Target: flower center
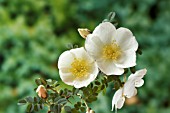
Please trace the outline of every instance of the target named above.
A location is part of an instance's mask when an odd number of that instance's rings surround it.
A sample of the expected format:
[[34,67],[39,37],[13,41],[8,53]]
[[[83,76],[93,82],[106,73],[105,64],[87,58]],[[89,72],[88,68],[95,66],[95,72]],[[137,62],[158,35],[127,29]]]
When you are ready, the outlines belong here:
[[105,45],[103,48],[103,56],[105,59],[116,60],[121,56],[121,50],[119,46],[114,42],[116,41],[112,42],[112,44]]
[[70,72],[77,78],[79,78],[86,75],[89,71],[90,70],[90,66],[89,66],[87,61],[83,59],[79,59],[75,58],[73,62],[71,64]]

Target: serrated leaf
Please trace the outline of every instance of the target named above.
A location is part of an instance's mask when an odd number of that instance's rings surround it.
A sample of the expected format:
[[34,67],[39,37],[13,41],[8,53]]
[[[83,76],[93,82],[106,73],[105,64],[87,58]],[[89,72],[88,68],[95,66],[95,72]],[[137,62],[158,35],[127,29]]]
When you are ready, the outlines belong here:
[[34,109],[34,108],[33,104],[29,104],[27,107],[26,111],[28,112],[32,112]]
[[40,85],[42,85],[41,80],[39,79],[35,79],[35,83],[39,86]]
[[55,108],[54,107],[55,104],[51,104],[50,107],[50,111],[54,112]]
[[54,101],[55,102],[56,102],[60,99],[62,98],[59,96],[55,98]]
[[81,113],[79,111],[74,108],[71,110],[71,113]]
[[56,102],[59,104],[63,104],[67,103],[67,99],[63,98],[60,99]]
[[40,110],[39,109],[38,105],[34,105],[34,110],[36,111]]
[[102,85],[101,88],[102,91],[105,87],[105,85]]
[[42,78],[40,78],[41,82],[44,86],[47,84],[46,80],[45,80]]
[[79,109],[79,105],[75,104],[74,106],[77,111]]
[[63,94],[63,90],[60,90],[59,95],[62,95]]
[[38,85],[42,85],[40,78],[36,79],[35,78],[35,83]]
[[25,105],[27,103],[26,100],[22,99],[23,100],[19,100],[17,104],[20,105]]
[[39,103],[40,102],[40,98],[38,97],[34,97],[34,101],[35,103]]
[[77,94],[79,91],[79,89],[75,89],[73,93],[74,95],[78,95]]
[[71,112],[71,107],[69,106],[64,106],[64,110],[67,112]]
[[87,110],[83,107],[80,108],[81,112],[85,112]]
[[93,90],[93,92],[95,92],[99,89],[98,88],[96,85]]
[[99,81],[95,81],[96,86],[97,85],[100,85],[100,82]]
[[44,104],[38,104],[40,109],[43,109],[44,108]]
[[81,102],[77,102],[77,105],[80,106],[81,106]]
[[27,97],[25,98],[27,102],[32,103],[34,102],[34,99],[33,98],[29,96],[30,97]]

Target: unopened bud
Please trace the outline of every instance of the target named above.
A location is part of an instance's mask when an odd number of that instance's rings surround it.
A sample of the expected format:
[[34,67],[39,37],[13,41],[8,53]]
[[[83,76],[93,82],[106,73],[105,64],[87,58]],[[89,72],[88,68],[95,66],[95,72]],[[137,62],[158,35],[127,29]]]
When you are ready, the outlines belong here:
[[78,31],[80,35],[84,38],[88,37],[86,36],[92,33],[89,32],[91,31],[86,28],[85,29],[81,28],[78,28]]
[[36,91],[37,92],[39,97],[42,98],[47,98],[47,92],[44,86],[43,85],[39,85]]

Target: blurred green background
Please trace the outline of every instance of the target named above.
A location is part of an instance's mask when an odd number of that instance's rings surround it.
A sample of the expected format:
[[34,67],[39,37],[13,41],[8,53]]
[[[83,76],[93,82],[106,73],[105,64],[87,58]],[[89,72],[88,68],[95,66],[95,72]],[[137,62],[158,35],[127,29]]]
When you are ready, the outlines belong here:
[[[116,18],[120,26],[129,28],[133,32],[141,46],[144,55],[138,57],[137,69],[145,68],[145,66],[148,70],[147,76],[145,76],[145,85],[138,90],[138,96],[126,103],[126,105],[117,113],[170,113],[170,76],[169,72],[170,62],[170,0],[0,0],[0,113],[25,113],[25,106],[20,107],[16,105],[19,98],[20,99],[30,95],[34,96],[36,94],[33,90],[36,86],[33,79],[41,77],[60,80],[57,68],[57,61],[59,56],[63,51],[69,49],[66,47],[70,44],[82,46],[84,44],[84,40],[78,35],[77,28],[85,27],[93,30],[107,15],[111,11],[116,11]],[[114,93],[111,88],[107,90],[106,96],[100,95],[99,100],[92,104],[92,108],[98,113],[111,113],[111,101]]]

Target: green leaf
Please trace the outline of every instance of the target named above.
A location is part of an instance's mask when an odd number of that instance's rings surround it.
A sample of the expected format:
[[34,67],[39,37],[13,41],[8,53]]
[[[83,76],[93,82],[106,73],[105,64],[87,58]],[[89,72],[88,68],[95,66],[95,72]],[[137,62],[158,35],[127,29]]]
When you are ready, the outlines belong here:
[[33,104],[29,104],[27,107],[26,111],[28,112],[32,112],[34,109],[34,108]]
[[97,100],[97,97],[93,96],[90,96],[87,100],[86,98],[86,102],[90,103]]
[[23,100],[19,100],[17,104],[20,105],[25,105],[27,103],[26,100],[22,99]]
[[59,95],[62,95],[63,94],[63,90],[60,90]]
[[67,112],[71,112],[71,107],[69,106],[64,106],[64,110]]
[[79,110],[80,106],[77,104],[74,105],[75,109]]
[[30,97],[27,97],[25,98],[27,102],[32,103],[34,102],[34,99],[33,98],[29,96]]
[[40,110],[39,109],[38,105],[34,105],[34,110],[36,111]]
[[54,101],[55,102],[56,102],[60,99],[62,98],[59,96],[55,98]]
[[63,98],[60,99],[56,102],[59,104],[66,104],[67,103],[67,99]]
[[38,104],[39,108],[39,109],[43,109],[44,108],[44,104]]
[[102,91],[105,87],[105,85],[102,85],[101,88]]
[[81,102],[77,102],[77,105],[80,106],[81,106]]
[[79,111],[74,108],[71,110],[71,113],[81,113]]
[[47,84],[46,80],[45,80],[42,78],[40,78],[41,82],[44,86]]
[[40,102],[40,98],[38,97],[34,97],[34,101],[35,103],[39,103]]
[[76,88],[72,88],[74,89],[73,94],[76,95],[77,95],[77,94],[79,91],[80,90]]
[[99,81],[95,81],[96,86],[97,85],[100,85],[100,82]]
[[54,110],[54,105],[56,104],[51,104],[50,107],[50,111],[54,112],[55,108]]
[[39,79],[35,79],[35,83],[39,86],[40,85],[42,85],[41,80]]
[[85,112],[86,111],[85,107],[82,107],[80,108],[81,112]]
[[[52,106],[52,110],[50,111],[53,111],[55,113],[60,113],[61,111],[61,107],[63,106],[56,104]],[[51,108],[50,107],[50,109],[51,109]]]
[[98,88],[96,85],[93,90],[93,92],[95,92],[99,89]]

